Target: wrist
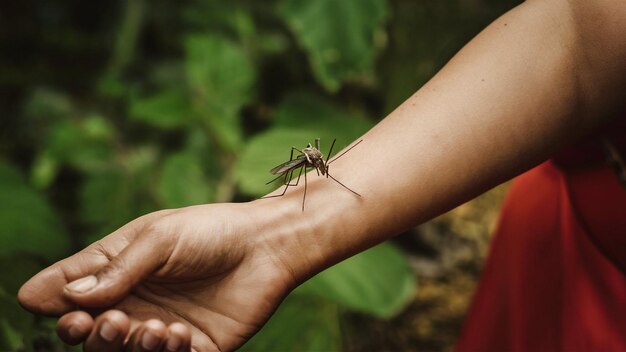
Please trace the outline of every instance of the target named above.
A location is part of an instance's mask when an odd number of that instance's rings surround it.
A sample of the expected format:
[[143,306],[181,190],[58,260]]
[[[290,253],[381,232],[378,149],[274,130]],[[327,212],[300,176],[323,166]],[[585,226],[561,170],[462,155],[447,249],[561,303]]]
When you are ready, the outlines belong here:
[[290,289],[294,288],[316,273],[317,263],[311,249],[311,241],[314,231],[312,231],[314,221],[309,214],[301,212],[301,204],[296,204],[295,197],[287,197],[283,199],[260,199],[248,203],[251,209],[250,213],[254,227],[253,231],[255,239],[253,246],[269,258],[279,269],[284,271],[290,284]]
[[260,199],[248,203],[251,209],[257,241],[255,245],[267,249],[274,261],[283,266],[291,276],[295,287],[326,268],[374,244],[367,240],[367,224],[361,212],[357,210],[362,204],[362,199],[337,187],[323,178],[309,177],[304,212],[302,208],[304,190],[301,186],[290,188],[283,197]]

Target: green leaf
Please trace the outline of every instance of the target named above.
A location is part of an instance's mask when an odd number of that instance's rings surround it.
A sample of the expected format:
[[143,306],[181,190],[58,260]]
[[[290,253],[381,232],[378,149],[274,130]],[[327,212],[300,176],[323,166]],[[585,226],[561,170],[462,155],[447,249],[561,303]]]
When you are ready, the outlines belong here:
[[309,143],[314,143],[315,138],[321,138],[321,150],[326,155],[333,139],[337,139],[334,149],[333,156],[372,126],[371,122],[360,116],[345,113],[327,104],[305,96],[292,96],[279,106],[275,115],[275,127],[252,138],[246,146],[239,159],[235,171],[235,177],[242,192],[254,196],[261,196],[276,188],[279,183],[268,185],[264,184],[275,177],[268,170],[281,163],[289,160],[291,147],[304,148]]
[[120,98],[128,93],[128,87],[117,72],[109,71],[100,77],[97,83],[97,89],[99,93],[106,97],[115,98]]
[[242,347],[240,351],[341,351],[341,339],[337,308],[333,305],[314,298],[292,294],[282,304],[261,331],[250,340]]
[[158,188],[158,192],[161,202],[164,207],[173,208],[206,203],[213,197],[213,190],[208,184],[208,180],[201,167],[202,162],[196,158],[194,154],[188,153],[178,153],[169,156],[165,159],[162,170]]
[[104,142],[109,142],[115,138],[115,129],[108,120],[104,117],[100,115],[96,114],[91,114],[86,116],[82,122],[82,126],[81,127],[85,134],[91,141]]
[[5,290],[5,292],[11,296],[16,296],[21,285],[43,268],[42,264],[38,263],[32,256],[25,255],[22,253],[14,253],[10,255],[4,255],[0,257],[0,267],[5,268],[10,268],[10,270],[4,270],[2,275],[0,275],[0,287]]
[[20,308],[14,294],[9,294],[0,287],[0,311],[3,313],[0,316],[0,351],[21,351],[30,346],[33,334],[34,320],[32,315]]
[[312,1],[290,0],[283,0],[279,10],[281,16],[293,33],[297,41],[307,53],[316,78],[326,89],[332,92],[338,90],[342,82],[366,71],[371,70],[377,49],[377,37],[384,37],[383,26],[389,11],[386,0],[320,0]]
[[346,260],[326,270],[300,286],[296,291],[301,294],[312,294],[334,302],[342,307],[371,314],[380,317],[387,318],[396,314],[409,303],[414,296],[416,284],[406,258],[402,253],[390,244],[384,243]]
[[69,246],[69,239],[62,225],[45,199],[32,189],[28,187],[17,170],[5,162],[0,161],[0,255],[18,252],[22,252],[34,254],[51,261],[55,260],[67,253]]
[[338,145],[350,143],[373,126],[373,122],[367,119],[362,115],[354,113],[348,113],[320,99],[301,93],[296,93],[286,97],[277,109],[274,115],[274,126],[281,127],[313,131],[320,134],[318,137],[323,138],[322,143],[325,139],[330,144],[336,137]]
[[13,328],[9,322],[7,318],[2,317],[0,320],[0,349],[8,351],[16,351],[24,347],[24,344],[20,335],[17,329]]
[[72,114],[73,110],[72,104],[68,96],[58,92],[45,88],[38,88],[31,95],[25,105],[25,114],[37,119],[46,120],[54,120],[62,118],[66,118]]
[[[241,31],[242,23],[243,21],[246,28],[253,26],[252,19],[250,11],[246,11],[241,5],[234,2],[224,2],[204,1],[200,0],[198,1],[190,1],[185,4],[187,5],[183,10],[182,15],[186,23],[192,27],[204,32],[221,33],[231,33],[235,34]],[[245,17],[242,21],[241,17]]]
[[132,219],[136,205],[134,200],[132,187],[129,177],[121,172],[116,170],[110,170],[106,172],[94,174],[88,177],[83,184],[80,190],[81,217],[90,227],[94,233],[86,240],[89,242],[98,239]]
[[167,129],[177,128],[183,126],[190,121],[191,113],[188,107],[189,105],[185,93],[179,89],[169,89],[158,93],[153,96],[145,98],[141,98],[135,97],[131,99],[129,115],[131,119],[144,122],[158,128]]
[[242,49],[238,46],[222,37],[206,35],[194,35],[186,38],[185,42],[186,56],[186,69],[187,77],[193,96],[193,104],[202,120],[206,122],[211,131],[222,147],[228,150],[236,150],[241,143],[242,135],[239,117],[239,111],[244,104],[248,102],[255,77],[254,68]]
[[22,284],[35,274],[42,269],[42,265],[36,262],[31,258],[22,254],[14,254],[0,257],[0,267],[5,268],[10,268],[10,270],[4,270],[0,278],[0,317],[0,351],[17,351],[30,350],[30,346],[34,331],[34,320],[32,315],[21,308],[16,299],[17,293]]
[[48,187],[54,180],[58,172],[59,166],[56,158],[53,157],[45,150],[37,156],[31,168],[31,183],[35,188],[40,189],[44,189]]
[[66,163],[79,170],[86,172],[97,172],[101,171],[107,167],[113,156],[113,151],[112,144],[115,134],[115,130],[105,118],[97,115],[92,115],[81,119],[71,120],[67,119],[58,121],[53,127],[48,141],[45,148],[45,152],[49,157],[53,158],[59,163]]

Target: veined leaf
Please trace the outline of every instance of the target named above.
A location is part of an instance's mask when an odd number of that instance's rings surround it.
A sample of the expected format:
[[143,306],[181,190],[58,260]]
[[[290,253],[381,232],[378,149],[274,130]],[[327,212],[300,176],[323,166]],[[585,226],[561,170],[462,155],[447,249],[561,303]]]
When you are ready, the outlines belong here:
[[344,261],[322,272],[300,286],[296,291],[301,294],[311,294],[328,299],[342,307],[375,315],[379,317],[388,318],[399,312],[414,296],[416,285],[414,278],[405,256],[390,244],[384,243]]
[[188,107],[189,103],[185,93],[179,89],[168,89],[160,92],[153,96],[142,98],[135,97],[131,99],[129,115],[133,120],[142,121],[153,126],[164,129],[170,129],[184,126],[191,118],[191,112]]
[[0,161],[0,255],[19,252],[31,253],[51,261],[55,260],[67,253],[69,246],[69,239],[64,228],[44,198],[35,191],[27,186],[18,171],[5,162]]
[[197,159],[194,154],[188,153],[178,153],[172,155],[165,159],[161,173],[158,189],[159,196],[164,207],[173,208],[206,203],[213,197],[213,191],[209,185],[208,180],[201,167],[201,161]]
[[322,134],[318,137],[322,138],[330,143],[332,139],[337,138],[337,142],[350,143],[354,139],[373,127],[373,122],[358,114],[352,113],[348,113],[318,98],[302,93],[296,93],[287,96],[281,103],[276,110],[274,114],[274,126],[281,127],[314,131]]
[[282,304],[261,331],[242,347],[240,351],[341,351],[341,339],[337,309],[335,305],[314,298],[292,294]]
[[332,92],[338,90],[342,82],[372,68],[377,47],[376,36],[383,34],[383,25],[388,15],[389,9],[385,0],[320,0],[312,1],[290,0],[283,0],[279,10],[280,15],[290,28],[298,42],[308,54],[309,60],[318,81],[328,90]]
[[34,324],[33,315],[20,308],[17,302],[15,295],[7,293],[0,286],[0,310],[2,313],[0,316],[0,350],[5,351],[21,351],[26,349],[30,350],[30,346],[33,334]]
[[111,147],[112,141],[115,137],[115,130],[105,118],[97,115],[92,115],[82,119],[71,120],[69,119],[59,121],[53,126],[44,152],[48,157],[52,158],[59,163],[66,163],[81,171],[89,172],[102,171],[108,164],[113,156],[113,151]]
[[133,197],[131,181],[129,177],[117,170],[109,170],[109,171],[92,175],[86,179],[80,190],[81,214],[84,220],[90,227],[93,232],[86,238],[86,242],[89,243],[102,237],[132,219],[136,205]]
[[25,105],[25,112],[28,116],[45,121],[49,121],[66,118],[73,113],[73,107],[69,97],[66,95],[56,91],[40,87],[35,90],[29,98]]
[[255,77],[254,69],[247,56],[239,46],[219,36],[201,35],[193,35],[186,38],[185,44],[186,54],[186,69],[187,77],[193,96],[193,104],[197,112],[208,125],[222,147],[233,150],[238,148],[241,141],[241,128],[239,118],[239,111],[250,97]]
[[29,351],[33,333],[34,317],[19,306],[16,298],[19,287],[43,267],[32,258],[21,253],[15,253],[11,255],[4,255],[0,257],[0,267],[7,268],[11,270],[4,270],[0,278],[0,318],[0,351]]

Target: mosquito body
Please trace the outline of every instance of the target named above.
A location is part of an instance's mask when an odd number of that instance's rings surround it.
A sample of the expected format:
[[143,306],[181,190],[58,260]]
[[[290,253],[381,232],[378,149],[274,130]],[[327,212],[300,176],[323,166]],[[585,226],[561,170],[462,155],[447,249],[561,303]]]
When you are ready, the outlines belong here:
[[[336,139],[332,143],[328,154],[328,158],[325,161],[323,155],[320,149],[320,139],[316,138],[314,147],[309,143],[306,148],[300,149],[292,147],[289,161],[279,165],[270,170],[271,173],[278,176],[266,184],[268,184],[280,178],[284,179],[283,183],[285,187],[282,193],[278,195],[268,196],[263,198],[279,197],[284,195],[290,186],[297,186],[304,170],[305,185],[302,206],[302,212],[304,208],[307,186],[307,169],[311,168],[315,169],[318,175],[329,177],[340,185],[354,194],[361,197],[358,193],[352,190],[329,174],[329,164],[333,162],[360,143],[363,140],[360,140],[348,149],[338,156],[331,160],[330,158]],[[299,169],[297,178],[295,184],[291,184],[293,173]],[[301,153],[294,159],[294,151]]]

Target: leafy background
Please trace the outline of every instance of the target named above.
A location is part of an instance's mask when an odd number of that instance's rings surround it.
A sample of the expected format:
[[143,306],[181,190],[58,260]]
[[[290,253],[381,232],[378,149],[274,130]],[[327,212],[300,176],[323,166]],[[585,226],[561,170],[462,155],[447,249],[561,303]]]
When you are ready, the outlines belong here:
[[[286,159],[291,145],[303,145],[320,136],[323,150],[334,137],[344,147],[377,122],[422,85],[473,35],[519,1],[471,0],[325,0],[223,1],[195,0],[183,2],[134,0],[99,2],[71,0],[26,0],[0,3],[0,266],[0,350],[61,351],[69,349],[54,338],[54,320],[33,316],[20,309],[14,297],[20,285],[40,269],[98,239],[137,216],[154,210],[209,202],[244,201],[261,196],[277,185],[265,185],[270,176],[267,170]],[[266,326],[242,350],[446,350],[454,343],[484,254],[503,189],[498,189],[473,202],[321,273],[297,289],[285,302]]]

